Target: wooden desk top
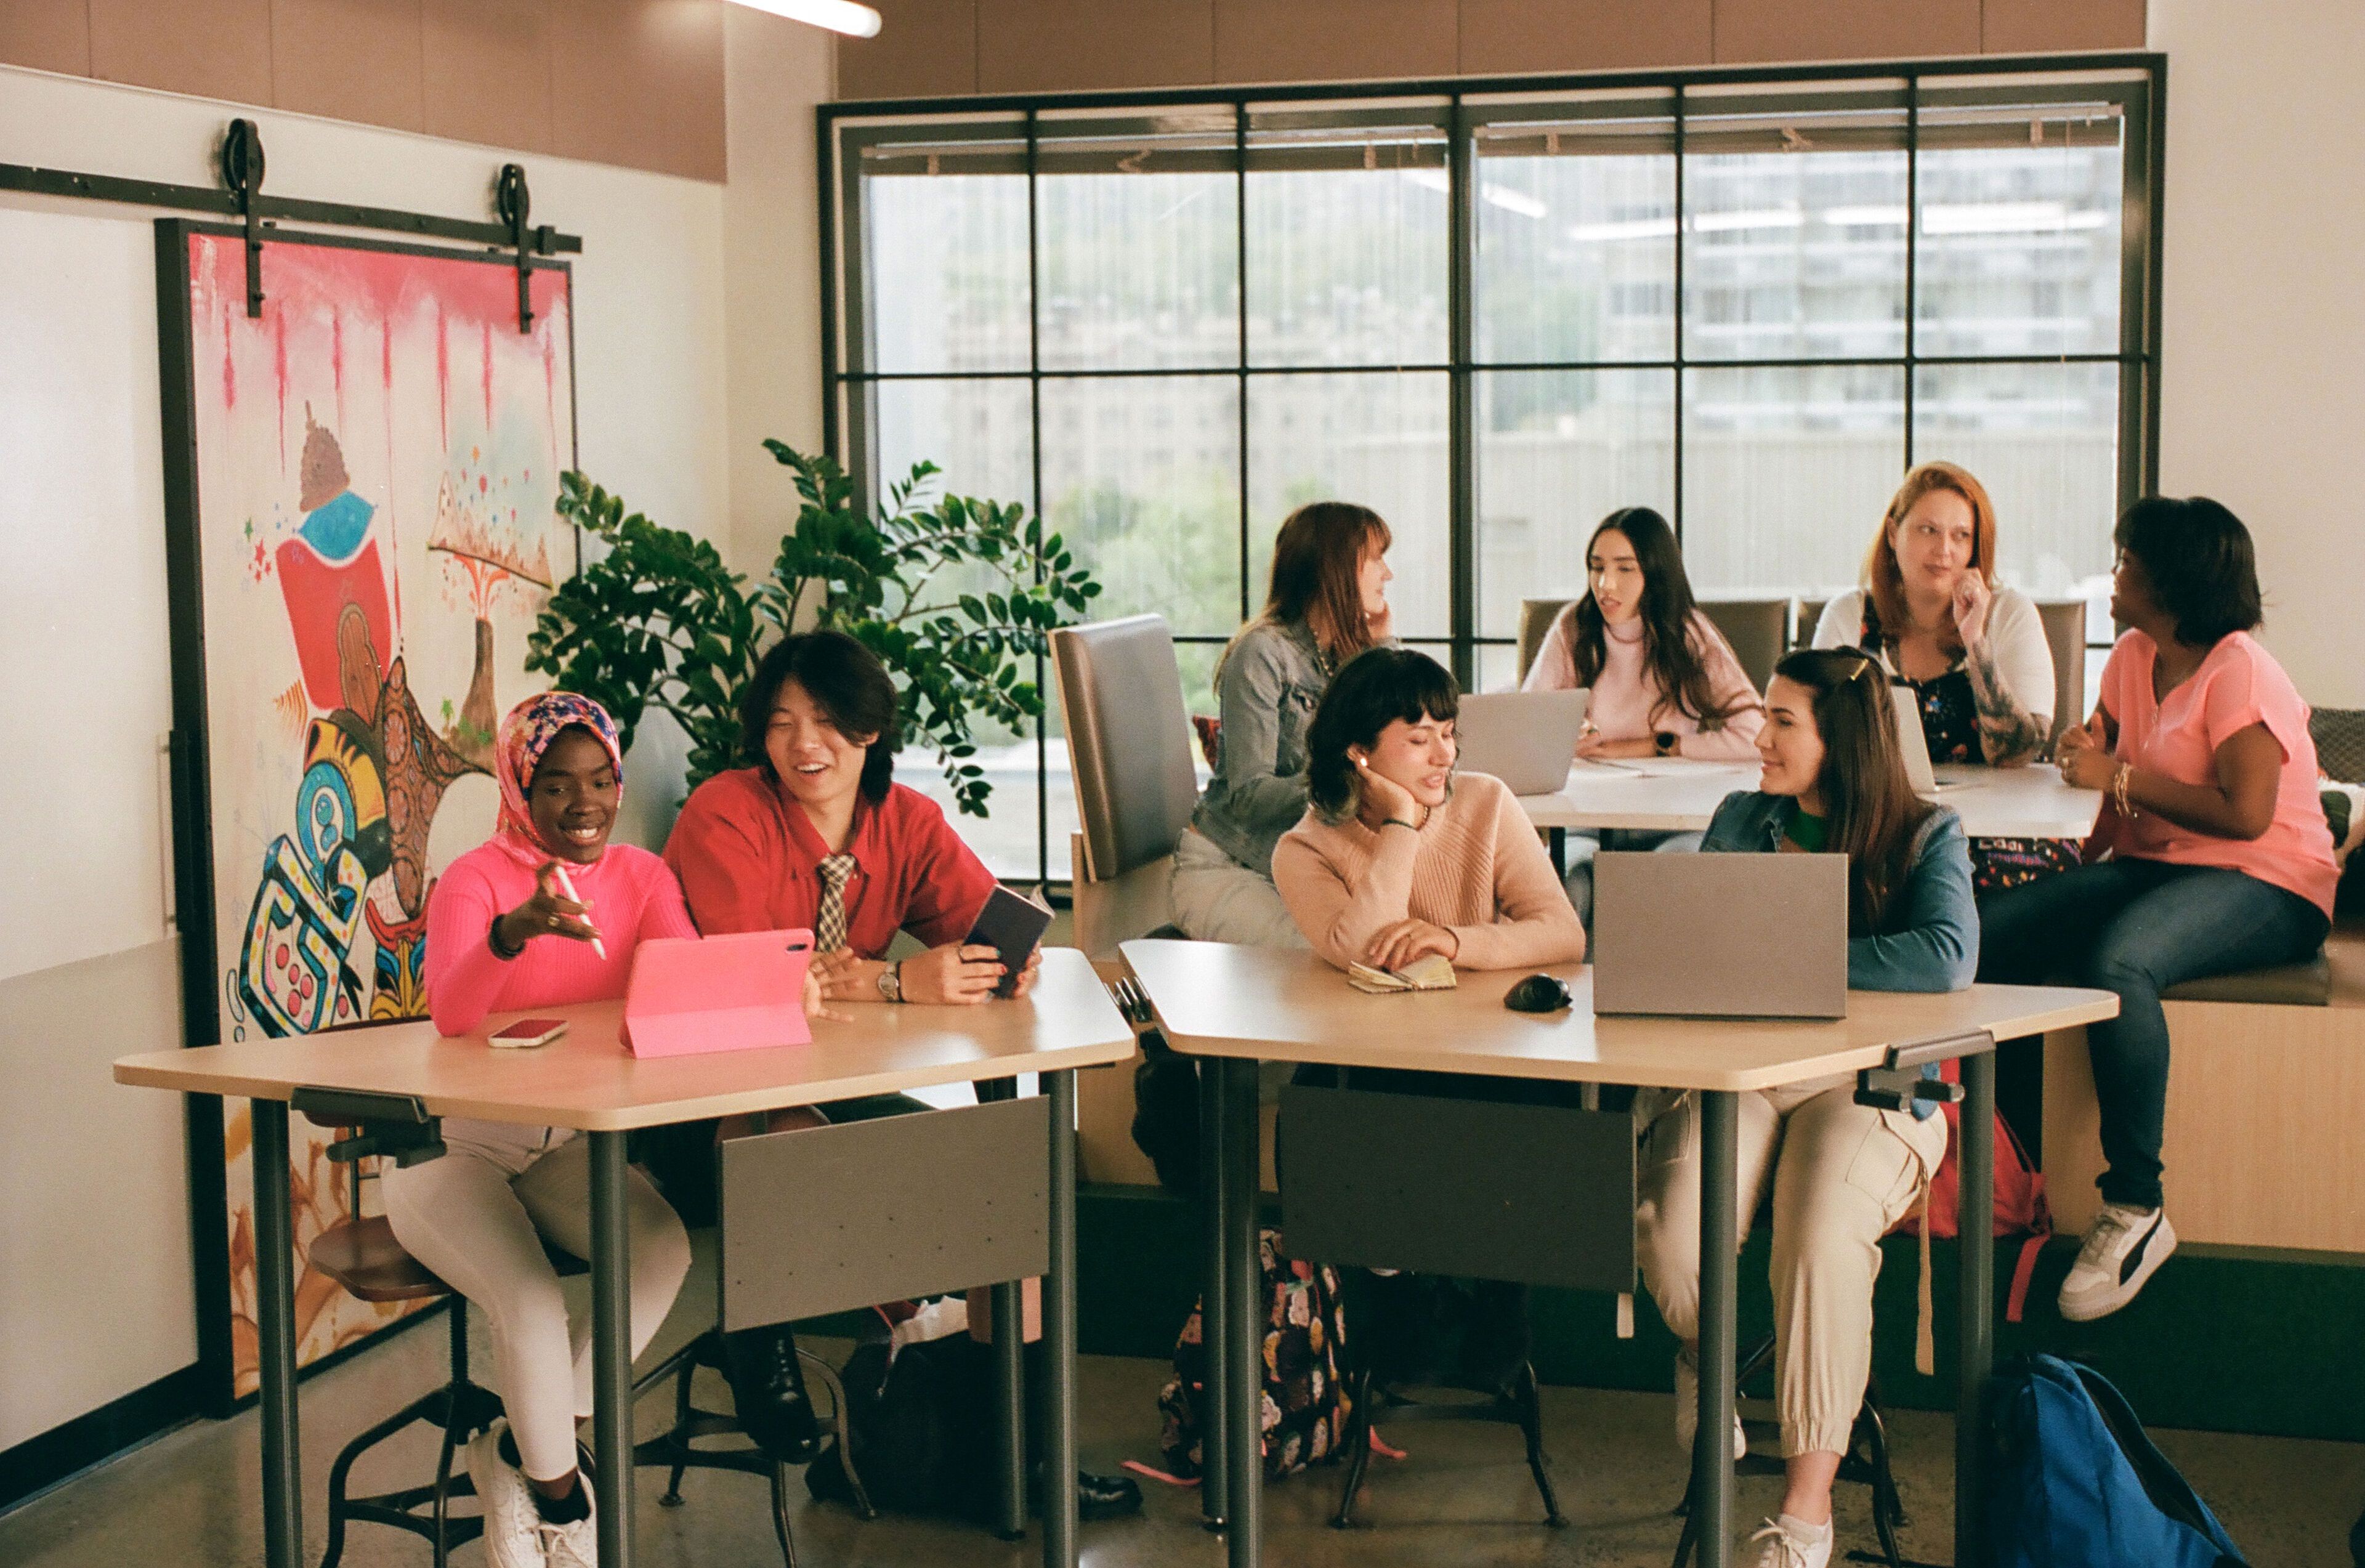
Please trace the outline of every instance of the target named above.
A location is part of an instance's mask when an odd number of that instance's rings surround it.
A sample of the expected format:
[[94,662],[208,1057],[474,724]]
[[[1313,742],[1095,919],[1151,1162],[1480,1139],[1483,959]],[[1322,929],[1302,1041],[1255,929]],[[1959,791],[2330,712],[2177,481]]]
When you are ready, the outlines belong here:
[[[443,1039],[429,1022],[134,1055],[116,1061],[114,1077],[122,1084],[286,1101],[299,1085],[420,1095],[432,1114],[597,1131],[615,1131],[964,1081],[1104,1065],[1131,1058],[1135,1038],[1082,951],[1048,947],[1036,988],[1026,1000],[962,1007],[838,1002],[852,1023],[815,1019],[811,1045],[652,1058],[634,1058],[619,1043],[622,1001],[496,1014],[473,1036]],[[485,1036],[521,1016],[564,1016],[573,1026],[561,1041],[533,1049],[494,1049]]]
[[[1519,798],[1531,823],[1540,828],[1625,829],[1692,833],[1705,828],[1718,805],[1730,791],[1755,789],[1760,771],[1754,766],[1676,759],[1644,759],[1630,764],[1575,763],[1560,792]],[[1941,789],[1933,800],[1957,812],[1970,837],[2040,837],[2082,839],[2091,830],[2101,804],[2101,791],[2072,789],[2048,765],[2005,769],[1954,765],[1935,769]]]
[[1354,991],[1340,973],[1309,952],[1189,942],[1139,940],[1122,944],[1121,953],[1149,997],[1169,1043],[1187,1054],[1685,1089],[1745,1091],[1770,1088],[1877,1066],[1891,1045],[1985,1028],[2001,1041],[2113,1017],[2118,999],[2101,991],[1987,985],[1945,995],[1850,991],[1848,1018],[1839,1021],[1596,1018],[1591,1014],[1591,969],[1573,963],[1549,969],[1570,984],[1575,1008],[1542,1017],[1509,1012],[1501,998],[1527,971],[1463,972],[1455,991],[1373,996]]
[[2063,782],[2057,768],[2047,763],[2009,768],[1948,765],[1933,770],[1942,788],[1935,800],[1958,812],[1970,837],[2039,837],[2083,840],[2092,830],[2102,804],[2102,791],[2075,789]]
[[1534,826],[1594,830],[1611,828],[1674,832],[1704,830],[1717,807],[1730,792],[1756,788],[1760,771],[1754,764],[1718,763],[1670,757],[1618,765],[1584,761],[1575,762],[1560,792],[1518,798]]

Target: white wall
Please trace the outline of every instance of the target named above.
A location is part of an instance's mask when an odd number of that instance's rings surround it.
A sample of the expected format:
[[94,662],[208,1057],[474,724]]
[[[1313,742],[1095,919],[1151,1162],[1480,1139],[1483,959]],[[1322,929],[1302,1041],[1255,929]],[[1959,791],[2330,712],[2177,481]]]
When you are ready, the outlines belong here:
[[768,571],[780,538],[796,520],[797,498],[787,475],[760,443],[773,436],[805,453],[820,450],[824,402],[820,380],[820,268],[817,218],[816,106],[834,95],[835,52],[828,34],[737,6],[726,6],[727,153],[732,176],[724,194],[725,291],[731,334],[729,351],[731,543],[726,552],[735,569],[756,575]]
[[174,944],[166,940],[166,821],[156,744],[170,726],[152,245],[140,226],[71,213],[0,209],[0,734],[17,738],[0,778],[0,1450],[187,1364],[196,1355],[180,1105],[170,1097],[112,1089],[107,1057],[177,1038]]
[[0,209],[0,732],[17,738],[17,761],[0,774],[0,980],[163,939],[167,824],[156,749],[170,726],[153,248],[144,227],[73,213]]
[[[154,745],[169,724],[151,211],[101,204],[0,196],[0,732],[18,742],[0,777],[0,1081],[31,1087],[0,1103],[0,1449],[134,1390],[195,1358],[178,1103],[108,1084],[104,1059],[137,1045],[178,1042],[177,1003],[168,984],[118,984],[87,1052],[57,1048],[58,986],[81,977],[170,970]],[[485,216],[500,163],[527,166],[536,220],[584,236],[574,260],[578,463],[639,510],[734,548],[734,450],[768,435],[819,439],[812,107],[830,88],[833,56],[824,34],[769,18],[734,17],[731,157],[747,175],[724,186],[0,67],[0,161],[209,186],[212,151],[231,117],[257,119],[268,151],[270,192],[457,216]],[[634,751],[623,836],[660,844],[679,791],[678,742],[657,726]],[[54,1217],[105,1212],[131,1272],[72,1267]]]
[[2365,211],[2353,196],[2365,158],[2365,7],[2332,0],[2148,0],[2148,43],[2168,55],[2161,487],[2166,494],[2208,494],[2231,507],[2255,534],[2269,618],[2264,639],[2314,704],[2365,707],[2365,643],[2357,633],[2360,569],[2357,491],[2347,468],[2365,418],[2365,307],[2357,258],[2365,253]]

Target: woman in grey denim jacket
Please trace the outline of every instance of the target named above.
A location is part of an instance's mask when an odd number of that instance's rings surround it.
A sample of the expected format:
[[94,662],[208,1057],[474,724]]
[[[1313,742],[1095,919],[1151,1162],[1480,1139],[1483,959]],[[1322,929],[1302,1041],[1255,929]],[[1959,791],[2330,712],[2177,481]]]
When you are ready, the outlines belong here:
[[[1833,1551],[1830,1492],[1870,1373],[1873,1282],[1880,1263],[1879,1239],[1921,1201],[1947,1148],[1945,1118],[1856,1105],[1850,1075],[1739,1096],[1739,1210],[1746,1225],[1770,1179],[1774,1198],[1771,1268],[1777,1333],[1777,1394],[1787,1481],[1780,1512],[1749,1540],[1754,1568],[1825,1568]],[[1757,744],[1764,772],[1760,790],[1728,795],[1705,833],[1703,852],[1844,852],[1850,858],[1849,985],[1853,989],[1946,992],[1970,985],[1977,967],[1978,928],[1965,834],[1954,812],[1918,801],[1906,780],[1885,672],[1859,649],[1795,652],[1777,666]],[[1700,1144],[1694,1099],[1657,1096],[1636,1111],[1647,1127],[1642,1151],[1636,1237],[1645,1282],[1681,1344],[1676,1369],[1678,1440],[1689,1449],[1696,1421]],[[1737,1422],[1731,1441],[1746,1446]]]
[[1334,671],[1364,649],[1391,639],[1385,586],[1394,577],[1383,559],[1393,537],[1377,513],[1352,503],[1328,501],[1302,506],[1284,521],[1276,539],[1266,607],[1233,639],[1216,667],[1221,722],[1212,778],[1176,850],[1171,901],[1175,923],[1194,938],[1261,946],[1306,946],[1271,881],[1273,846],[1306,812],[1306,730]]

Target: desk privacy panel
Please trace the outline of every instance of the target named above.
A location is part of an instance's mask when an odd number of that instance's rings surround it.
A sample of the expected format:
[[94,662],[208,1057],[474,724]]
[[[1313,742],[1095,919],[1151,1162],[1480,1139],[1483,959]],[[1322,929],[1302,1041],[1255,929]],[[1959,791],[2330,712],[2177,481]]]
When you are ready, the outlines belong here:
[[[320,236],[277,235],[261,241],[262,312],[249,314],[247,242],[243,231],[170,221],[159,224],[160,305],[175,682],[175,813],[188,1044],[352,1029],[423,1015],[427,897],[443,865],[491,833],[497,793],[488,771],[499,714],[545,683],[522,672],[527,636],[554,583],[577,561],[575,533],[553,514],[559,472],[575,465],[570,275],[563,263],[534,263],[531,328],[521,332],[516,260]],[[308,1363],[364,1337],[404,1309],[359,1303],[307,1266],[309,1241],[350,1212],[351,1183],[322,1152],[329,1136],[297,1120],[291,1137],[299,1360]],[[214,1269],[229,1307],[203,1315],[205,1361],[241,1395],[257,1385],[249,1123],[244,1103],[230,1101],[221,1131],[225,1186],[218,1197],[227,1249]]]

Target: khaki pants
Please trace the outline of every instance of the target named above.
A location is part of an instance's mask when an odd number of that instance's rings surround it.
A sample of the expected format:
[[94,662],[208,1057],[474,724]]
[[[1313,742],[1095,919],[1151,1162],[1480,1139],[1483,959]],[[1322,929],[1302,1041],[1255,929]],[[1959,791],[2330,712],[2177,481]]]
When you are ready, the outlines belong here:
[[[1785,1458],[1810,1452],[1844,1453],[1870,1372],[1873,1284],[1880,1264],[1879,1238],[1911,1210],[1946,1149],[1946,1121],[1856,1105],[1851,1078],[1738,1095],[1738,1233],[1745,1239],[1770,1171],[1774,1185],[1771,1278],[1777,1337],[1777,1394]],[[1688,1094],[1650,1121],[1641,1155],[1636,1241],[1644,1281],[1671,1330],[1687,1343],[1698,1337],[1700,1135],[1697,1099]]]

